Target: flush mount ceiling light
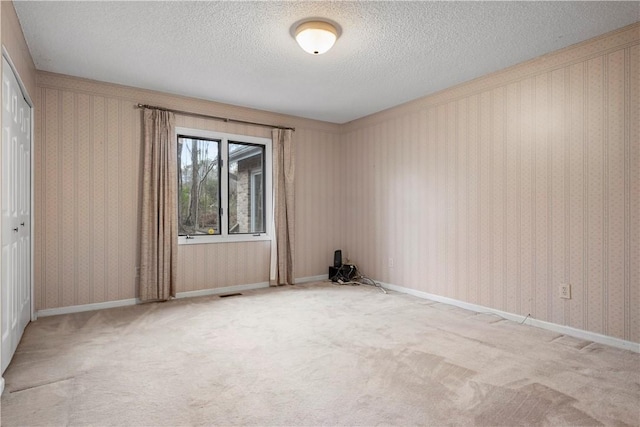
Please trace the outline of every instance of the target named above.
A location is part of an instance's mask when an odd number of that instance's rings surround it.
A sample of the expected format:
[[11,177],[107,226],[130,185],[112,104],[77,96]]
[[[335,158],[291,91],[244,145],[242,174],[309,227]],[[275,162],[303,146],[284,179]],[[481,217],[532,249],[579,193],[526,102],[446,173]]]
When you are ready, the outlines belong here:
[[294,35],[296,40],[302,49],[311,54],[316,55],[322,54],[328,51],[334,44],[338,36],[338,31],[334,25],[326,21],[314,20],[301,23],[295,29]]

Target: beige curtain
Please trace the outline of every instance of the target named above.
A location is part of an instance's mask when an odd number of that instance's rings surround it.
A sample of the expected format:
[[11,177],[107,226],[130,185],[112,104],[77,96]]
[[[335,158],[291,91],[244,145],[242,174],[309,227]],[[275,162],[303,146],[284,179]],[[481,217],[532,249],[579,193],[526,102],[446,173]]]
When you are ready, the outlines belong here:
[[174,113],[151,109],[144,109],[144,161],[142,197],[140,282],[139,298],[143,301],[167,300],[174,295],[177,277],[177,147],[174,132]]
[[286,129],[276,129],[272,130],[273,158],[273,216],[275,231],[272,237],[270,282],[271,286],[294,284],[294,260],[295,256],[294,245],[294,230],[295,226],[294,201],[295,152],[292,137],[292,130]]

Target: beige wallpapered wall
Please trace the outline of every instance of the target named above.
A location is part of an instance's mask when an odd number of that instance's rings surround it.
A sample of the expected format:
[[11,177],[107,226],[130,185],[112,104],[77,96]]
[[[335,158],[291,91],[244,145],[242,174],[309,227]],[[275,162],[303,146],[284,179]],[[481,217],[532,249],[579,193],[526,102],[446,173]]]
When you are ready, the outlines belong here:
[[[634,26],[346,125],[344,129],[345,159],[349,159],[345,182],[351,203],[346,216],[347,252],[369,275],[385,282],[577,328],[640,342],[640,203],[639,148],[640,96],[640,25]],[[571,283],[572,300],[559,299],[559,283]]]
[[[141,136],[141,112],[133,106],[139,102],[246,120],[296,126],[294,136],[297,146],[297,251],[300,255],[296,267],[296,277],[305,277],[324,273],[340,240],[338,213],[327,199],[337,191],[334,162],[340,140],[337,125],[302,119],[53,74],[38,72],[35,151],[35,237],[34,272],[36,310],[132,298],[136,296],[136,270],[138,254]],[[241,243],[179,246],[179,292],[265,282],[269,280],[269,242],[247,242]],[[177,115],[176,125],[240,134],[270,137],[270,129]]]

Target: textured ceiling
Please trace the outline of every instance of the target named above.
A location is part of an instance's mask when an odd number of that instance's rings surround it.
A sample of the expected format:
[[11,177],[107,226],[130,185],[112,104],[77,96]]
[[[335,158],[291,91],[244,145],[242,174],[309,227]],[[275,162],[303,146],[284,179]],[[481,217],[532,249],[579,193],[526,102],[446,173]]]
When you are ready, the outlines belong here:
[[[43,70],[339,123],[347,122],[636,22],[640,19],[640,2],[262,2],[102,2],[14,1],[15,6],[37,69]],[[324,17],[336,22],[342,27],[342,34],[331,51],[319,56],[309,55],[299,48],[290,33],[292,23],[310,17]]]

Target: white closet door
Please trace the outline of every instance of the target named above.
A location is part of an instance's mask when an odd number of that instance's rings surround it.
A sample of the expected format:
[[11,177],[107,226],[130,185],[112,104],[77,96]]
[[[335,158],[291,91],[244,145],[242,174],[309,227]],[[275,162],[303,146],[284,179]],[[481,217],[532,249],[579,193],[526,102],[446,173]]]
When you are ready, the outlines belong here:
[[2,261],[0,266],[2,301],[1,324],[2,340],[1,371],[4,372],[10,361],[22,336],[23,331],[30,320],[31,276],[30,260],[31,256],[31,195],[30,191],[31,165],[31,109],[24,97],[13,71],[3,57],[2,72],[2,123],[1,224],[1,247]]

